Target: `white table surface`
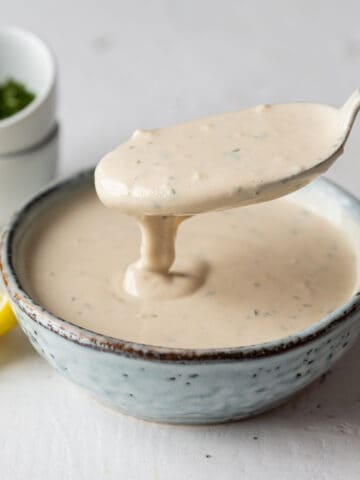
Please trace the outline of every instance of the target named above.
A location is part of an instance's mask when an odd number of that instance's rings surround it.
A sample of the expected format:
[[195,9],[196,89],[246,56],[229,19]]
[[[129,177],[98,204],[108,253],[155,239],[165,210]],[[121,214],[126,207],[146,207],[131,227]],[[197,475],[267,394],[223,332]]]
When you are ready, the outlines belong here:
[[[62,155],[60,175],[66,174],[97,161],[102,154],[121,141],[137,127],[150,128],[202,115],[249,106],[255,103],[295,100],[310,100],[339,104],[360,84],[360,5],[358,1],[313,1],[150,0],[80,0],[52,2],[48,0],[3,0],[0,10],[0,23],[25,26],[48,39],[58,55],[60,78],[59,116],[62,128]],[[116,413],[96,402],[53,370],[34,351],[19,329],[0,339],[0,480],[104,479],[145,480],[279,479],[350,480],[360,478],[360,405],[359,344],[330,373],[323,382],[316,383],[283,407],[260,417],[231,425],[211,427],[177,427],[147,423]],[[358,120],[351,136],[345,155],[331,171],[330,176],[360,196],[360,124]]]

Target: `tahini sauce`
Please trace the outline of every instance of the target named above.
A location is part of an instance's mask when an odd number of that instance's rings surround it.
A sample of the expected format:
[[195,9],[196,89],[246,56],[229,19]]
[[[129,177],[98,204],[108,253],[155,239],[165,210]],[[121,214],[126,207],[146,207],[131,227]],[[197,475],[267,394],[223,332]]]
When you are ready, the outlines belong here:
[[[24,247],[29,250],[23,257],[27,261],[20,268],[27,289],[41,304],[54,313],[78,325],[119,338],[143,343],[184,348],[211,348],[255,344],[285,336],[309,326],[346,301],[352,293],[356,278],[354,254],[343,234],[324,220],[290,201],[282,200],[215,213],[194,214],[232,208],[275,198],[301,186],[287,180],[310,168],[314,177],[322,172],[322,162],[342,143],[339,137],[340,115],[337,109],[323,105],[305,104],[288,104],[255,108],[216,116],[160,130],[135,132],[130,140],[103,158],[96,170],[95,180],[97,193],[106,208],[98,200],[92,190],[75,193],[41,219],[29,234]],[[175,241],[177,232],[179,236],[175,255]],[[129,266],[137,257],[140,246],[140,258]]]
[[26,263],[17,267],[21,279],[29,293],[48,310],[73,323],[95,331],[131,341],[173,347],[202,348],[228,347],[253,344],[272,340],[299,331],[317,321],[346,301],[353,292],[356,280],[354,252],[342,232],[320,217],[286,199],[220,212],[193,216],[179,228],[177,257],[172,270],[177,271],[186,263],[190,271],[196,265],[206,264],[205,280],[193,294],[167,300],[140,300],[126,293],[121,286],[128,264],[137,258],[140,244],[140,232],[132,218],[121,214],[115,209],[107,209],[99,202],[92,188],[71,195],[42,216],[26,236],[24,254],[17,257],[26,259]]

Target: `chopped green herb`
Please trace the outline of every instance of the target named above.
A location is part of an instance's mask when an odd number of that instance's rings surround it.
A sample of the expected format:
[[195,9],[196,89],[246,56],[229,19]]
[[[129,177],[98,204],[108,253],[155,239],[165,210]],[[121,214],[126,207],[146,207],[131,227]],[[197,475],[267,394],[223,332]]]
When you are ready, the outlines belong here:
[[34,94],[28,91],[24,85],[15,81],[11,79],[0,85],[0,120],[11,116],[15,114],[23,109],[27,106],[34,100],[35,96]]
[[240,154],[241,150],[240,148],[236,148],[236,149],[231,150],[223,153],[227,158],[232,159],[237,161],[241,160],[241,156]]
[[267,138],[268,135],[264,132],[261,132],[261,133],[253,135],[250,135],[255,139],[263,139]]

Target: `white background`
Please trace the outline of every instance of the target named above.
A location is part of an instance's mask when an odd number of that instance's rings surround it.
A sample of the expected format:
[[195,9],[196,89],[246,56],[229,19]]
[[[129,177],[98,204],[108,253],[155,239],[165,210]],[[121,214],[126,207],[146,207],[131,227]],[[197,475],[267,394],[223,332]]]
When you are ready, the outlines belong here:
[[[262,102],[309,100],[340,105],[353,89],[360,86],[360,1],[331,1],[149,0],[63,1],[37,0],[2,0],[0,7],[0,24],[16,24],[31,29],[47,39],[57,53],[60,76],[59,117],[62,129],[62,149],[61,176],[94,163],[108,150],[123,140],[137,127],[149,128],[212,113],[241,108]],[[325,480],[360,479],[360,353],[357,346],[322,382],[314,385],[283,407],[258,418],[231,425],[212,427],[176,427],[146,423],[114,412],[104,407],[52,370],[32,349],[19,330],[0,339],[0,480],[7,480],[84,480],[121,479],[128,480],[303,479]],[[332,169],[330,176],[360,196],[360,125],[357,121],[344,156]]]

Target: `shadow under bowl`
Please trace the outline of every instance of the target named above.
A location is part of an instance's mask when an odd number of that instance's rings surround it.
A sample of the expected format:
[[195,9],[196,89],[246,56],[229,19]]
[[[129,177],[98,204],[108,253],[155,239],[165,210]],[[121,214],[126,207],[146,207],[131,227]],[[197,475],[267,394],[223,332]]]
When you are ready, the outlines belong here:
[[[185,424],[204,424],[228,422],[255,415],[277,406],[325,373],[354,343],[360,332],[360,292],[356,292],[347,302],[331,314],[301,332],[278,340],[252,346],[217,349],[179,349],[146,345],[110,337],[77,326],[48,312],[25,292],[16,273],[14,258],[22,253],[20,247],[25,233],[42,212],[81,186],[94,182],[92,169],[53,185],[34,197],[13,218],[4,231],[0,249],[0,264],[2,277],[20,325],[37,351],[54,367],[71,380],[89,391],[106,403],[125,413],[147,420]],[[320,214],[342,228],[353,244],[358,263],[360,260],[360,203],[349,194],[325,179],[320,179],[307,187],[291,195],[293,200]]]

